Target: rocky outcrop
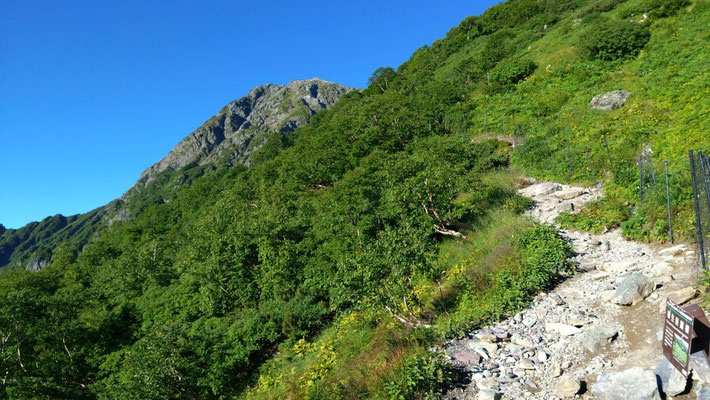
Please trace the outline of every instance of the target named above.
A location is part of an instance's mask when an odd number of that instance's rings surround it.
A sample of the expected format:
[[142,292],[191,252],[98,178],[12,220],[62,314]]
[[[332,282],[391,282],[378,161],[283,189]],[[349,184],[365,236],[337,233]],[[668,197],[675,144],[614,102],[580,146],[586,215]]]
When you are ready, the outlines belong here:
[[610,111],[622,107],[626,102],[631,93],[617,90],[597,95],[590,101],[589,106],[592,109]]
[[[251,165],[250,157],[266,140],[271,133],[292,131],[307,122],[312,114],[332,106],[341,96],[354,89],[314,78],[307,80],[295,80],[287,85],[266,84],[254,88],[245,96],[228,104],[218,113],[182,140],[161,160],[144,171],[133,189],[144,187],[151,183],[157,174],[169,168],[176,170],[192,164],[201,165],[209,163],[215,164],[226,163]],[[130,191],[124,195],[124,199],[130,195]]]

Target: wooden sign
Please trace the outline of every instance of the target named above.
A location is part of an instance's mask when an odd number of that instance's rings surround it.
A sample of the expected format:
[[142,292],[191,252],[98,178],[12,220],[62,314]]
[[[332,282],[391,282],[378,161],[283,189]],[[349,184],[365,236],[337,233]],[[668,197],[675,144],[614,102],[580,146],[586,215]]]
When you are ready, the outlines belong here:
[[682,309],[672,300],[668,299],[666,303],[666,308],[663,341],[662,344],[663,352],[666,357],[677,370],[686,378],[689,373],[689,360],[691,352],[691,345],[694,334],[694,316]]

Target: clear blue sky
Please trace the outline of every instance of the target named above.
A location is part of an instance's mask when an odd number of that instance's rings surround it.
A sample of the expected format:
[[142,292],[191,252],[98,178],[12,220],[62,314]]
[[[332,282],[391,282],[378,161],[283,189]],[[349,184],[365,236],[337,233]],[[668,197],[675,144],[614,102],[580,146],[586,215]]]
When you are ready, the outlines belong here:
[[316,77],[362,88],[373,71],[380,66],[398,66],[418,48],[444,36],[446,32],[468,15],[479,14],[498,1],[303,1],[142,1],[2,0],[0,10],[0,223],[11,229],[56,213],[67,215],[86,212],[117,198],[135,182],[143,170],[164,156],[180,140],[225,105],[257,85],[269,82],[281,84],[294,80]]

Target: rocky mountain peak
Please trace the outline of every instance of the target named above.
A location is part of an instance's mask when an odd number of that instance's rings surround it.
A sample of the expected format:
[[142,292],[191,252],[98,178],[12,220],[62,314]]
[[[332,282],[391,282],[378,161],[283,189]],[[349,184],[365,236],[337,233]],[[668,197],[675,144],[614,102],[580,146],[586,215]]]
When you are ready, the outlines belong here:
[[139,181],[123,196],[124,200],[134,189],[141,189],[151,183],[157,174],[169,168],[178,169],[188,165],[219,164],[226,163],[251,165],[250,158],[254,151],[261,147],[271,133],[292,131],[307,122],[313,114],[331,106],[343,95],[355,89],[316,78],[305,80],[295,80],[286,85],[266,84],[253,88],[243,97],[229,103],[218,113],[182,140],[162,159],[144,171]]

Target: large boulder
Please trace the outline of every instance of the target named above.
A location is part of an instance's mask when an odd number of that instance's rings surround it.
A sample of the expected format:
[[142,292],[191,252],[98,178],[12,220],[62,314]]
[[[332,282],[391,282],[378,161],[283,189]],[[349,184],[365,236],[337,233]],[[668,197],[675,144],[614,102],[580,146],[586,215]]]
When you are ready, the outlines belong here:
[[622,282],[616,290],[610,301],[616,304],[623,305],[634,305],[642,301],[654,290],[655,284],[653,280],[640,273],[632,273],[622,281]]
[[665,357],[663,360],[657,364],[654,372],[658,379],[657,380],[666,396],[676,396],[687,391],[685,389],[689,389],[688,384],[688,378],[684,377]]
[[661,400],[654,372],[640,367],[636,367],[624,371],[609,373],[604,373],[599,376],[596,382],[592,387],[592,394],[599,400]]
[[623,106],[631,93],[623,91],[612,91],[606,93],[597,95],[590,101],[589,106],[592,109],[603,110],[607,111],[617,109]]

